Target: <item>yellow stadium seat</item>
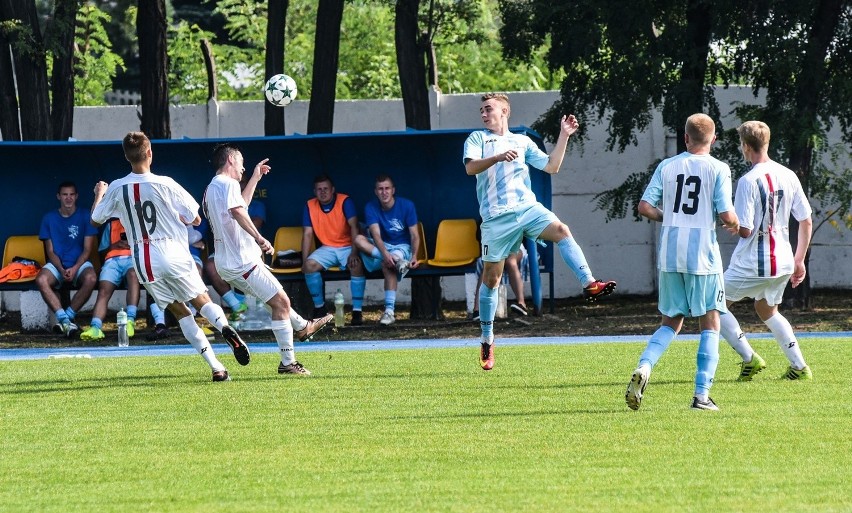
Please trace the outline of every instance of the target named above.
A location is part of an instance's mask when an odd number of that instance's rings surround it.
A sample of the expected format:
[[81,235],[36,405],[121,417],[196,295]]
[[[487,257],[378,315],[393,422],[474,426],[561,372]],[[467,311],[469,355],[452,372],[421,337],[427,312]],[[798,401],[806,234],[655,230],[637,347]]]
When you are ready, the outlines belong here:
[[434,258],[427,260],[428,265],[436,267],[456,267],[472,264],[480,255],[480,247],[476,237],[476,221],[472,219],[448,219],[440,222],[437,232],[435,254]]
[[[21,257],[36,261],[42,267],[46,261],[43,242],[39,239],[37,235],[25,235],[23,236],[11,236],[6,240],[3,257],[2,265],[0,267],[4,267],[11,263],[14,257]],[[35,276],[16,280],[10,280],[6,283],[24,283],[34,281]]]
[[[279,228],[276,232],[273,246],[274,248],[273,263],[277,259],[277,255],[279,251],[293,250],[301,257],[303,228],[299,226],[285,226]],[[278,274],[291,274],[301,272],[301,267],[285,268],[278,268],[273,265],[272,272]],[[315,249],[315,245],[312,241],[311,248],[311,252]]]
[[417,253],[415,256],[416,260],[421,263],[426,263],[428,260],[428,253],[425,236],[425,231],[422,222],[418,222],[418,231],[420,239],[420,245]]

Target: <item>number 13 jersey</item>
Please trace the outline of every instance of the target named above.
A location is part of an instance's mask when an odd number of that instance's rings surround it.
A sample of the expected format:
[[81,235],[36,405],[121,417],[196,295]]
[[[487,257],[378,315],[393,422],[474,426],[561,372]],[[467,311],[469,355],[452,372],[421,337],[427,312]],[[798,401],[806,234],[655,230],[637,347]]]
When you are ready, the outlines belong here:
[[706,153],[699,155],[685,152],[660,162],[641,199],[658,207],[664,212],[658,250],[658,266],[661,271],[701,275],[722,273],[722,262],[716,237],[716,218],[719,213],[733,210],[730,167]]
[[123,178],[113,181],[109,186],[102,200],[92,212],[92,220],[100,224],[112,217],[117,217],[125,229],[132,252],[136,272],[140,283],[150,283],[159,278],[183,276],[191,272],[197,272],[188,248],[186,222],[192,222],[198,214],[199,205],[190,194],[171,178],[150,173],[139,174],[131,173]]

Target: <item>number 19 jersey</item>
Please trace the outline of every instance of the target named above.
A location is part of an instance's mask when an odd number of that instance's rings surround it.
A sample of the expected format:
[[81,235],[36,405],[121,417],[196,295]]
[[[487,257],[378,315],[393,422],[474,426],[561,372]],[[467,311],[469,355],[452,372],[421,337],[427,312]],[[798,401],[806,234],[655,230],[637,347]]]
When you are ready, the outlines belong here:
[[733,210],[730,168],[724,163],[707,154],[698,155],[686,152],[660,162],[641,199],[658,207],[664,212],[658,254],[658,266],[661,271],[702,275],[722,273],[722,262],[716,237],[716,218],[719,213]]
[[134,265],[139,281],[144,284],[163,277],[180,276],[197,271],[189,251],[186,225],[182,219],[192,222],[198,214],[199,205],[190,194],[171,178],[150,173],[139,174],[131,173],[123,178],[113,181],[109,186],[102,200],[92,212],[92,220],[100,224],[112,217],[117,217],[125,228],[134,261]]

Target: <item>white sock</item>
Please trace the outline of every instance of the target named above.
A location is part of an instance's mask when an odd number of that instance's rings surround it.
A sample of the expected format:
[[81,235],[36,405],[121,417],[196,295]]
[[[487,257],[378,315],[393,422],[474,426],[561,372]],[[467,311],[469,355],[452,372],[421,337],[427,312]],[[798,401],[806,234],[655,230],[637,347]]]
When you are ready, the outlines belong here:
[[289,320],[291,324],[294,331],[299,331],[305,329],[307,326],[308,322],[297,313],[294,308],[291,307],[290,312]]
[[750,362],[754,352],[734,315],[731,312],[720,315],[720,334],[742,358],[744,362]]
[[773,334],[776,340],[788,359],[792,367],[801,370],[806,366],[804,359],[792,328],[788,320],[779,313],[776,314],[764,322]]
[[184,336],[192,346],[204,359],[213,371],[225,370],[224,366],[217,358],[209,342],[192,316],[187,316],[179,320],[179,326]]
[[293,337],[293,328],[289,321],[282,320],[272,320],[271,327],[280,351],[282,364],[286,366],[292,364],[295,360]]
[[224,326],[228,326],[227,318],[221,307],[211,301],[205,304],[200,310],[201,315],[220,332],[221,332]]

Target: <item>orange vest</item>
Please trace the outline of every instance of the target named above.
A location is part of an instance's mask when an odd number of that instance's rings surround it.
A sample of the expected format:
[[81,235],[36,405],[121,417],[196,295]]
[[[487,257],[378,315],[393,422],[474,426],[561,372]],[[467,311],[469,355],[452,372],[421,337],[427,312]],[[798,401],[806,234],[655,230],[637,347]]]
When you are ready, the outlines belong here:
[[323,211],[318,199],[314,198],[307,202],[312,227],[317,238],[323,246],[340,247],[351,246],[352,244],[350,227],[343,211],[343,203],[348,197],[346,194],[336,193],[335,202],[331,210],[327,214]]
[[39,265],[30,265],[19,262],[13,262],[0,269],[0,283],[4,283],[8,281],[12,281],[35,277],[39,271]]
[[[122,239],[121,235],[125,233],[125,229],[118,219],[114,219],[109,223],[110,235],[110,245],[113,245]],[[107,260],[113,257],[120,256],[131,256],[131,250],[129,249],[108,249],[103,260]]]

